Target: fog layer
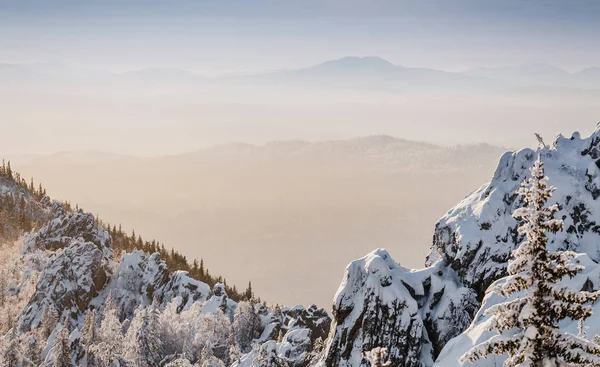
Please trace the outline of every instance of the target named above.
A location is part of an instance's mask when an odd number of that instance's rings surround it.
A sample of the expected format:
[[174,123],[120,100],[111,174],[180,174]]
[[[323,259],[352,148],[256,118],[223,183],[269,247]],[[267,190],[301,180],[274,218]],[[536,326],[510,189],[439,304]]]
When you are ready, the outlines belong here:
[[225,275],[230,284],[252,280],[257,294],[269,302],[291,304],[316,302],[328,306],[347,263],[376,247],[386,247],[406,267],[421,267],[430,244],[435,221],[466,194],[488,179],[503,148],[484,145],[447,148],[395,139],[387,136],[374,136],[346,141],[308,143],[297,141],[273,143],[260,147],[243,144],[226,145],[183,155],[155,158],[136,158],[95,152],[65,153],[41,157],[13,157],[13,165],[27,177],[34,176],[37,182],[41,180],[51,196],[67,200],[99,215],[101,219],[113,224],[121,224],[128,233],[133,229],[147,239],[156,238],[181,251],[190,258],[203,258],[211,272]]

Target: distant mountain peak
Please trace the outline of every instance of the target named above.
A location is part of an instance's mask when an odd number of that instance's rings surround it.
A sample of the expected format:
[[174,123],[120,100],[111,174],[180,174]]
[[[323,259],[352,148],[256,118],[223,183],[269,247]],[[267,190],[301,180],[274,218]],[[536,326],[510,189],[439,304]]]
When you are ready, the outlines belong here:
[[539,63],[533,63],[529,64],[525,64],[518,67],[516,68],[525,71],[548,72],[560,74],[569,74],[568,72],[563,69],[560,68],[549,64]]
[[363,57],[351,56],[347,56],[342,58],[328,61],[322,63],[314,66],[322,68],[324,67],[329,68],[357,69],[368,68],[384,68],[395,69],[399,67],[386,60],[382,58],[373,56]]
[[576,75],[582,76],[595,77],[600,76],[600,68],[598,67],[590,67],[583,69],[573,74]]

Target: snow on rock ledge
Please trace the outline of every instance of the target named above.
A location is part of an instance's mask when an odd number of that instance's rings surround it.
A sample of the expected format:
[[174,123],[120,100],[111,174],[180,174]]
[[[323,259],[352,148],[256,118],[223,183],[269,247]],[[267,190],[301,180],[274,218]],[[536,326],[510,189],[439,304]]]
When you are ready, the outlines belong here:
[[[491,181],[468,196],[449,212],[437,223],[432,250],[428,257],[428,266],[442,258],[455,270],[464,284],[476,290],[481,300],[488,285],[504,275],[508,257],[518,242],[517,222],[512,216],[513,211],[522,205],[516,192],[522,181],[529,176],[529,170],[538,154],[528,148],[521,151],[505,153],[502,157]],[[600,129],[584,140],[576,133],[569,139],[559,136],[550,149],[543,148],[540,152],[549,184],[557,188],[548,204],[559,203],[560,209],[556,216],[563,219],[565,230],[552,237],[549,245],[551,249],[566,249],[586,253],[595,261],[600,261],[600,206],[597,199],[600,195]]]
[[337,366],[346,367],[368,366],[368,362],[362,358],[362,352],[379,346],[388,348],[390,361],[394,365],[410,367],[421,367],[420,356],[425,329],[423,321],[419,313],[419,305],[405,284],[416,284],[409,271],[396,263],[385,250],[379,249],[352,263],[347,267],[343,282],[335,295],[333,313],[334,319],[325,357],[324,364],[329,367]]
[[71,316],[75,315],[75,321],[80,322],[79,318],[87,308],[92,300],[106,284],[110,276],[108,269],[108,260],[94,243],[77,240],[72,240],[70,245],[57,253],[55,257],[48,262],[41,273],[36,287],[36,291],[22,314],[20,322],[20,330],[27,331],[39,325],[40,318],[46,306],[50,305],[60,312]]
[[64,215],[60,215],[50,221],[38,231],[25,236],[24,241],[23,253],[39,250],[46,250],[55,251],[70,245],[72,239],[81,239],[81,241],[94,243],[99,249],[108,255],[108,251],[112,246],[112,239],[106,230],[101,226],[97,224],[93,215],[82,211],[78,211]]
[[114,279],[105,291],[105,296],[112,291],[112,296],[121,311],[121,318],[131,318],[139,306],[147,306],[155,302],[162,308],[176,298],[180,300],[179,311],[187,309],[195,302],[202,302],[207,299],[210,289],[208,285],[190,277],[188,273],[183,271],[176,271],[170,276],[166,263],[160,259],[159,253],[149,254],[139,250],[135,250],[123,256],[115,273]]
[[[446,214],[436,225],[433,247],[426,262],[430,266],[445,266],[455,272],[461,284],[473,290],[479,302],[484,300],[485,292],[492,283],[505,276],[508,257],[520,240],[517,230],[519,223],[511,216],[515,209],[522,206],[521,198],[516,194],[521,182],[529,176],[529,171],[539,152],[551,186],[557,187],[548,204],[559,204],[559,211],[556,216],[564,221],[564,230],[550,237],[548,245],[550,250],[571,250],[582,254],[587,274],[600,260],[600,172],[600,127],[589,138],[581,138],[579,133],[574,133],[569,139],[559,135],[550,148],[541,148],[537,152],[529,149],[506,153],[502,156],[491,181],[468,196]],[[472,347],[472,340],[483,341],[486,337],[478,327],[481,323],[480,316],[472,315],[475,320],[466,332],[448,343],[439,357],[438,366],[457,366],[458,362],[450,363],[452,350],[459,350],[458,345]],[[591,278],[586,286],[598,290],[600,285]],[[481,308],[488,307],[495,302],[490,295]],[[459,330],[462,325],[456,324],[454,329]]]

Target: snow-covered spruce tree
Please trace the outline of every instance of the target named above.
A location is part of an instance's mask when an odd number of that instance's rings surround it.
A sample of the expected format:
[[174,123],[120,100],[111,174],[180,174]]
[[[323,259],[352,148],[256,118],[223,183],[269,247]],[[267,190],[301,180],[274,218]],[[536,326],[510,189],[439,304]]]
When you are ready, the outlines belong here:
[[50,336],[57,325],[59,320],[58,313],[54,307],[49,304],[45,304],[41,319],[41,336],[43,340],[47,340]]
[[139,346],[136,361],[139,367],[150,367],[157,366],[160,364],[162,357],[162,343],[160,339],[160,333],[159,310],[153,305],[149,305],[143,312],[142,323],[137,337],[137,341]]
[[60,330],[56,335],[53,346],[50,352],[51,364],[52,367],[71,367],[72,363],[70,354],[71,348],[71,343],[69,338],[70,334],[68,317],[65,317]]
[[251,351],[252,347],[252,343],[256,336],[257,331],[260,326],[260,319],[255,309],[254,303],[251,301],[240,301],[234,313],[233,321],[233,325],[232,325],[235,336],[235,341],[237,346],[242,353],[247,353]]
[[473,348],[462,357],[461,361],[473,361],[494,354],[509,354],[505,363],[507,367],[520,366],[600,366],[600,346],[583,338],[561,331],[558,326],[558,322],[564,319],[581,320],[590,316],[593,308],[585,303],[596,301],[600,294],[574,290],[557,283],[566,276],[573,277],[583,268],[571,261],[575,257],[576,253],[563,251],[549,252],[546,246],[548,241],[547,233],[555,233],[562,229],[562,221],[553,218],[558,209],[558,205],[546,206],[547,201],[551,196],[554,188],[548,186],[548,178],[544,176],[543,164],[539,155],[531,170],[531,178],[525,180],[519,191],[526,205],[516,210],[512,216],[523,221],[518,231],[526,237],[513,252],[507,268],[509,274],[504,283],[499,284],[491,289],[505,298],[523,291],[517,298],[490,307],[484,314],[491,315],[490,330],[497,330],[500,334]]
[[103,353],[103,359],[108,360],[116,360],[117,357],[123,353],[124,347],[122,330],[122,325],[119,319],[119,310],[114,303],[111,290],[107,298],[104,312],[104,316],[97,332],[100,341],[99,348],[91,348],[96,357],[100,357],[98,351]]
[[24,338],[26,344],[24,348],[24,358],[28,361],[28,365],[35,366],[39,366],[41,363],[41,352],[38,339],[36,337],[38,333],[34,332]]
[[96,321],[96,310],[88,310],[85,317],[82,332],[83,343],[84,343],[86,354],[86,359],[88,367],[93,367],[98,364],[96,356],[97,346],[100,340],[97,326]]
[[22,365],[22,361],[20,347],[18,337],[17,337],[15,328],[13,327],[10,332],[8,336],[8,341],[6,342],[6,346],[1,357],[0,361],[1,361],[0,365],[7,367],[18,367]]
[[98,335],[96,320],[96,310],[89,310],[86,314],[82,331],[82,335],[83,339],[85,345],[91,345],[97,343],[99,338]]

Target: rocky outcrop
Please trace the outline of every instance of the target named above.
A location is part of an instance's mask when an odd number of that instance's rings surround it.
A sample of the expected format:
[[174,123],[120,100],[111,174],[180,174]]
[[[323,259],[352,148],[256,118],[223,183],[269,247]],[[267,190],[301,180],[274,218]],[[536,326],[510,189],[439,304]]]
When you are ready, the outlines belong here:
[[135,249],[132,253],[125,254],[121,260],[112,281],[105,291],[106,295],[110,292],[115,303],[120,310],[122,319],[131,318],[138,306],[145,306],[154,303],[162,308],[174,300],[179,302],[178,312],[187,309],[195,302],[203,302],[207,300],[210,292],[209,286],[190,277],[187,272],[179,271],[170,274],[166,264],[160,257],[159,253],[149,254]]
[[187,271],[175,271],[170,277],[168,282],[163,286],[158,295],[158,301],[163,307],[167,304],[176,299],[180,301],[178,309],[179,312],[189,308],[194,302],[204,302],[210,293],[210,288],[207,284],[192,278]]
[[308,309],[302,306],[298,306],[291,308],[286,307],[281,310],[284,317],[282,325],[282,330],[286,330],[287,332],[300,329],[306,329],[310,330],[310,340],[312,344],[318,339],[325,340],[329,334],[331,322],[331,318],[324,308],[319,308],[315,305],[311,305]]
[[80,323],[86,310],[90,308],[104,309],[109,293],[120,311],[121,319],[131,318],[138,307],[154,303],[163,307],[175,299],[179,304],[179,310],[187,309],[195,302],[203,302],[208,299],[210,292],[209,286],[190,277],[187,272],[175,271],[172,275],[158,253],[149,254],[137,250],[123,256],[113,275],[112,238],[103,226],[98,225],[93,215],[81,211],[65,213],[51,220],[38,231],[25,235],[22,253],[29,256],[34,253],[43,253],[44,260],[35,292],[20,318],[20,327],[24,332],[38,325],[44,309],[49,306],[63,313],[59,316],[69,315],[75,324]]
[[586,253],[595,261],[600,261],[600,210],[597,199],[600,194],[600,129],[583,140],[577,132],[570,138],[559,136],[550,149],[541,149],[537,152],[527,149],[503,155],[490,183],[483,186],[467,197],[451,210],[438,222],[434,236],[434,245],[427,261],[428,266],[442,258],[456,271],[462,283],[476,290],[480,301],[489,284],[505,274],[506,263],[509,255],[519,241],[516,230],[518,223],[512,216],[513,211],[522,204],[517,190],[523,180],[529,176],[529,170],[539,153],[551,186],[557,187],[549,204],[558,203],[560,210],[556,216],[563,219],[565,230],[552,237],[549,246],[554,249],[568,249]]
[[326,338],[330,329],[331,319],[325,310],[312,304],[308,309],[302,306],[268,308],[262,305],[257,305],[256,311],[260,319],[260,337],[254,341],[259,347],[254,348],[251,352],[243,356],[240,360],[232,365],[236,367],[252,367],[258,365],[284,365],[292,367],[306,367],[316,362],[320,356]]
[[415,278],[420,278],[423,274],[414,275],[391,259],[386,250],[376,250],[365,257],[353,262],[347,267],[344,279],[334,299],[332,330],[323,363],[329,367],[337,366],[348,367],[369,366],[368,362],[363,357],[363,352],[378,346],[388,347],[389,361],[394,365],[421,367],[420,357],[423,346],[422,340],[427,338],[424,322],[419,312],[419,305],[407,287],[415,288]]
[[109,255],[112,242],[111,238],[105,228],[99,225],[92,214],[79,211],[60,215],[61,211],[62,206],[57,206],[55,210],[59,215],[50,221],[38,231],[25,235],[24,242],[23,252],[42,250],[56,251],[69,246],[74,239],[84,242],[92,243],[101,251]]
[[29,302],[20,319],[20,330],[26,331],[39,325],[40,319],[45,307],[51,306],[63,315],[68,315],[78,322],[90,303],[104,287],[110,278],[109,261],[97,247],[94,243],[77,240],[72,240],[71,244],[56,254],[46,265],[41,273],[37,284],[35,293]]
[[[440,353],[447,355],[446,350],[455,348],[454,338],[462,334],[471,324],[480,307],[489,286],[505,275],[508,258],[520,240],[517,230],[519,224],[512,216],[513,211],[523,205],[517,191],[539,153],[544,164],[549,183],[557,188],[549,204],[559,204],[557,216],[564,221],[564,230],[551,238],[549,244],[550,249],[567,249],[582,253],[590,259],[590,266],[600,261],[600,206],[597,201],[600,196],[600,129],[587,138],[581,138],[577,132],[569,138],[559,136],[550,148],[543,148],[536,151],[529,149],[506,153],[501,158],[491,181],[469,195],[436,223],[432,249],[426,260],[427,269],[410,271],[401,267],[391,260],[387,252],[379,250],[349,265],[334,304],[334,320],[326,354],[321,362],[327,366],[360,366],[364,364],[360,354],[376,346],[389,348],[392,365],[411,366],[431,366]],[[597,284],[588,278],[587,287]],[[447,356],[442,365],[449,366]]]
[[220,283],[216,283],[213,287],[212,291],[209,298],[202,306],[202,311],[206,313],[210,313],[214,314],[220,311],[232,318],[236,305],[236,303],[228,297],[227,293],[226,293],[224,284]]
[[[550,237],[548,247],[552,250],[570,250],[580,253],[581,262],[586,264],[586,270],[577,278],[581,280],[580,288],[599,289],[598,281],[589,276],[600,260],[600,206],[598,201],[600,182],[600,128],[587,138],[583,138],[576,132],[569,139],[559,135],[550,148],[544,148],[534,151],[528,149],[506,154],[502,157],[491,181],[467,197],[439,221],[434,237],[434,246],[428,258],[428,265],[440,261],[446,263],[455,270],[461,282],[475,292],[479,301],[483,300],[490,285],[505,275],[507,259],[520,240],[516,230],[519,224],[512,216],[513,211],[523,204],[516,192],[522,181],[529,176],[529,170],[538,154],[544,163],[544,168],[550,184],[556,188],[548,204],[558,204],[559,210],[555,217],[563,220],[564,230]],[[472,346],[472,343],[465,343],[467,339],[482,341],[491,334],[482,332],[480,326],[486,321],[473,313],[474,322],[466,332],[446,346],[440,357],[444,366],[459,365],[458,361],[450,364],[449,355],[456,356],[449,349],[467,351],[458,347],[457,340],[461,340],[462,345]],[[500,299],[494,294],[487,296],[482,307],[476,309],[477,315],[481,315],[483,309],[492,305]]]
[[96,224],[93,215],[80,212],[75,212],[60,216],[50,221],[38,231],[25,236],[22,253],[27,254],[37,251],[48,251],[48,256],[44,266],[41,270],[35,292],[21,316],[20,321],[20,330],[27,331],[32,327],[38,326],[41,315],[46,307],[51,307],[65,315],[69,315],[74,321],[80,321],[81,316],[89,306],[93,299],[99,295],[110,279],[112,265],[110,244],[111,240],[106,230]]

